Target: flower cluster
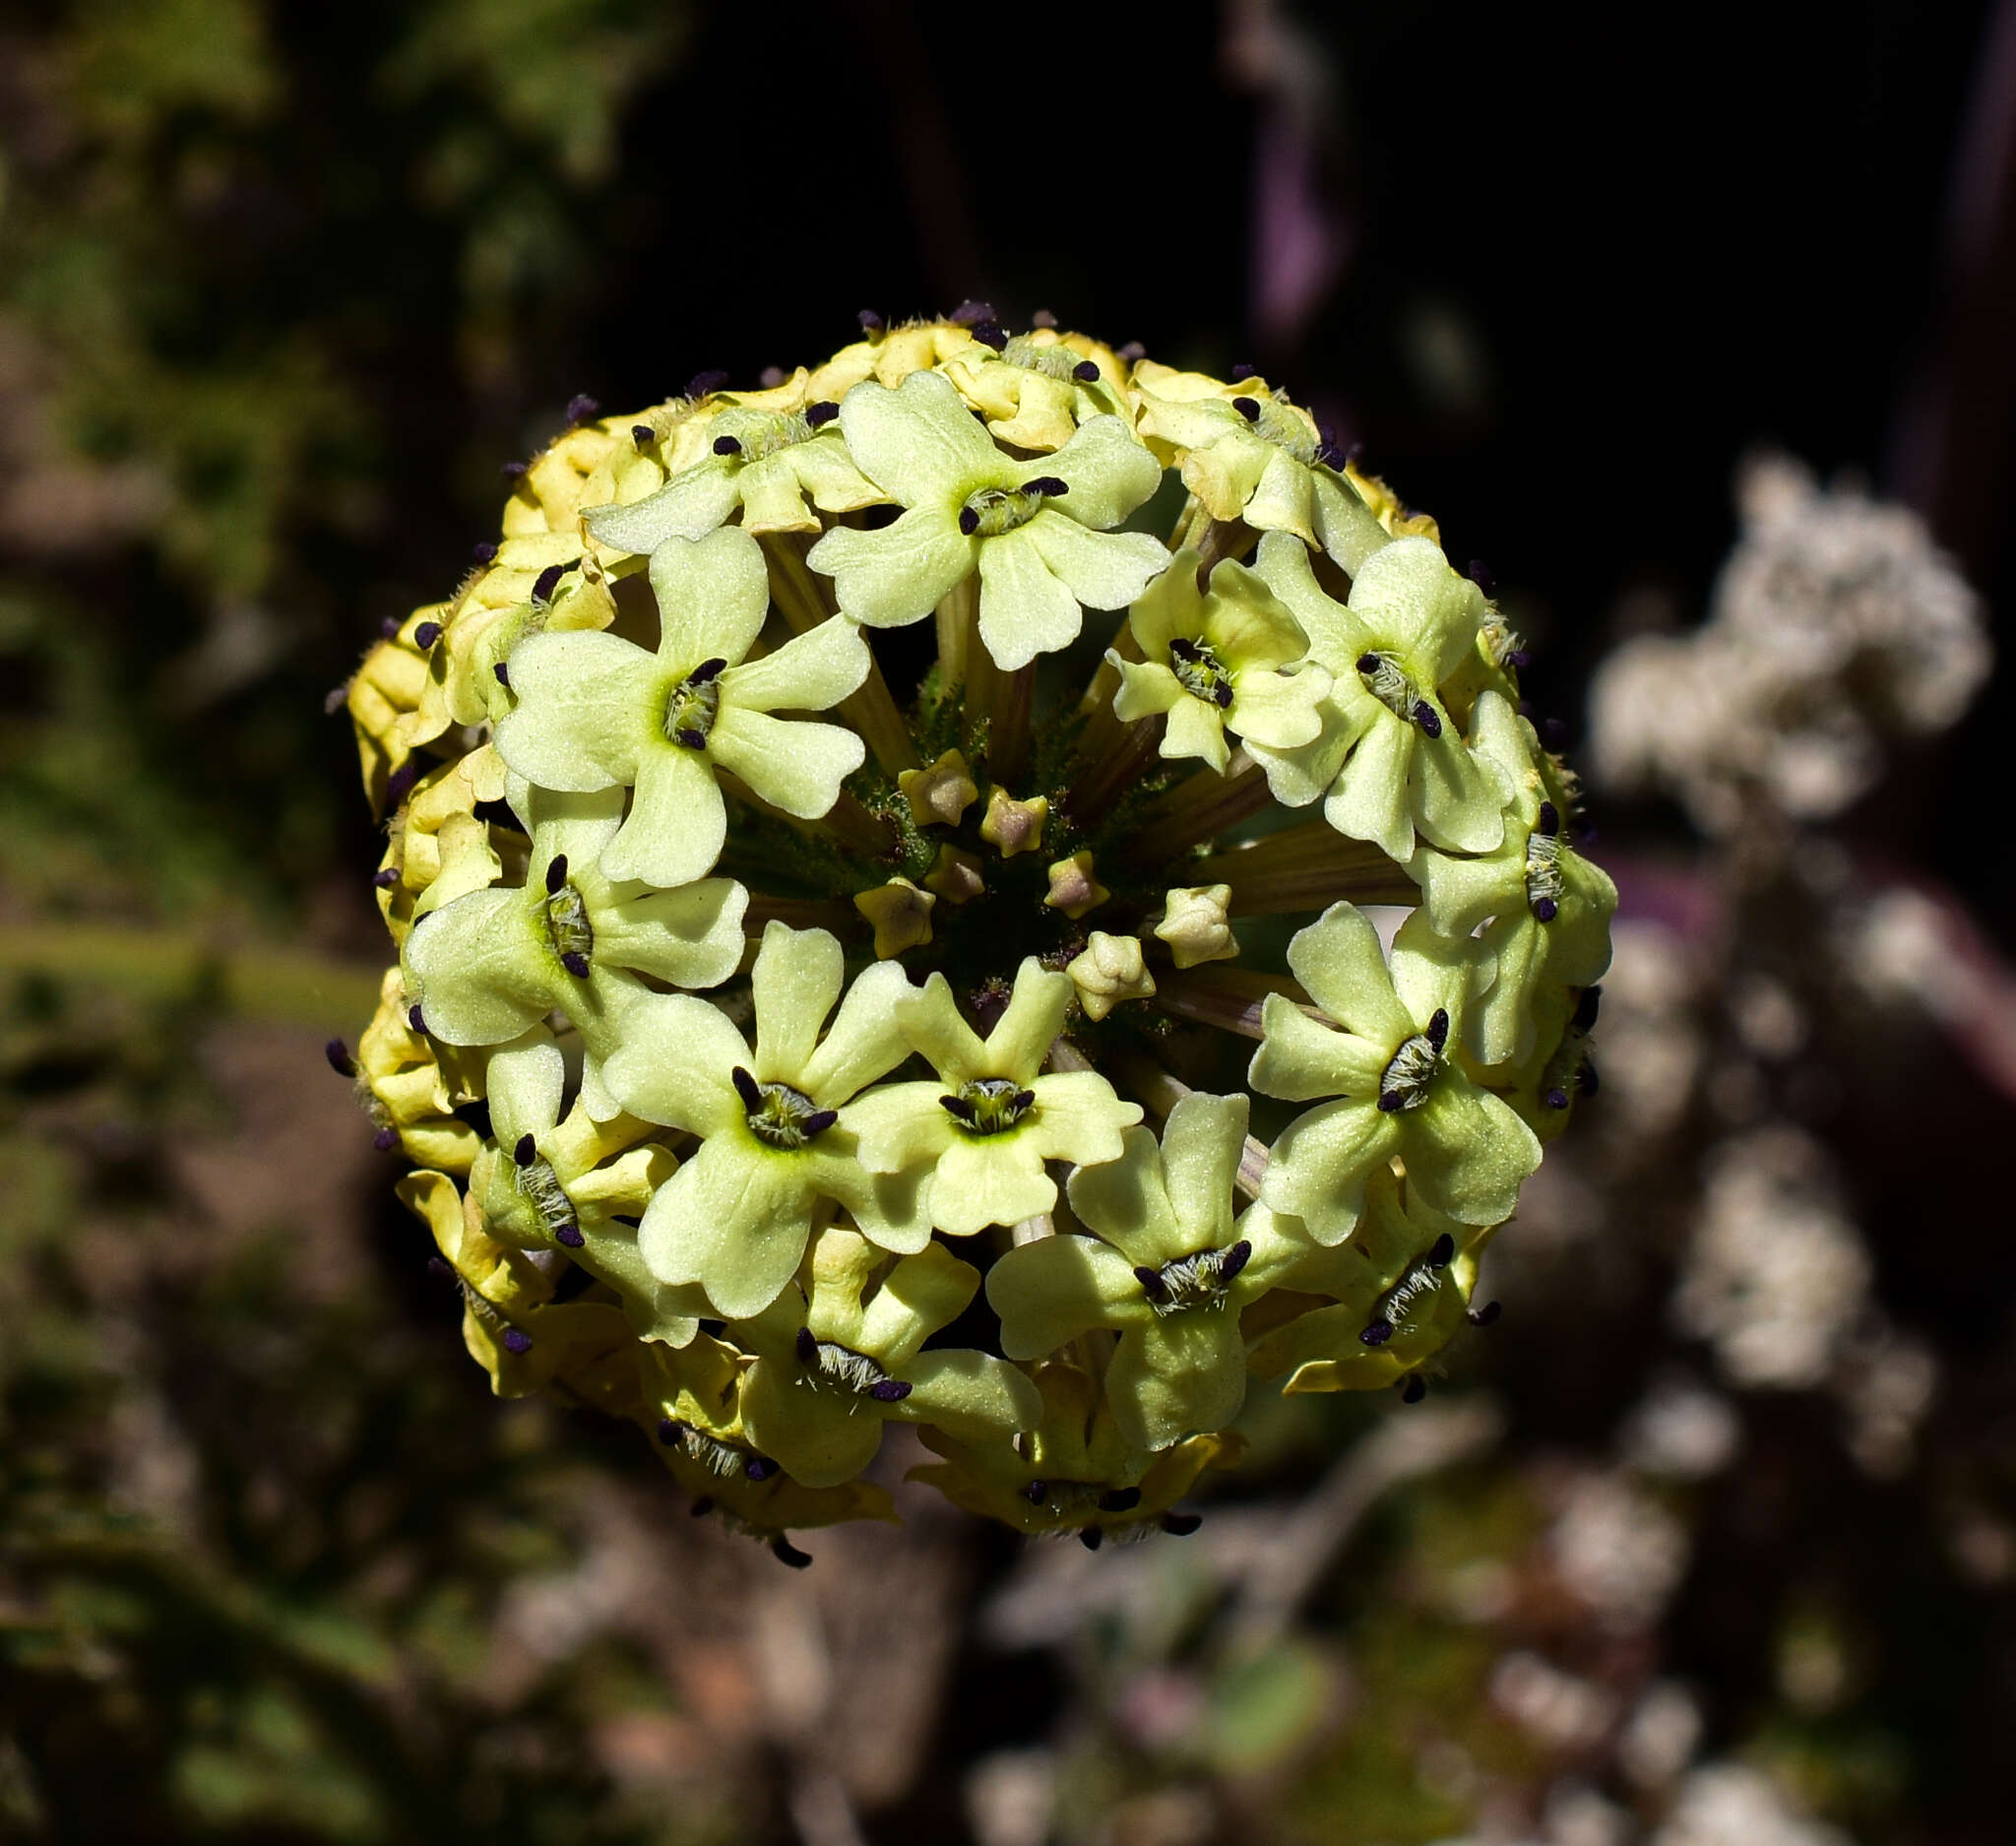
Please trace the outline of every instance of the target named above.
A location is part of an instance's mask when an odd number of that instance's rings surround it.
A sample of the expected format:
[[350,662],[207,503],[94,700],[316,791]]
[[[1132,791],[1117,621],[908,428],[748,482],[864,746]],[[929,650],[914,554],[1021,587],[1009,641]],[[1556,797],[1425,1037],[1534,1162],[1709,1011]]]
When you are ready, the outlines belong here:
[[449,602],[417,611],[369,655],[349,690],[368,790],[390,819],[377,896],[400,956],[355,1061],[380,1143],[419,1163],[401,1188],[463,1286],[466,1341],[503,1395],[546,1390],[634,1419],[698,1498],[800,1562],[788,1531],[892,1511],[872,1469],[887,1422],[910,1423],[940,1460],[915,1471],[960,1504],[1028,1532],[1188,1531],[1177,1503],[1207,1467],[1230,1465],[1249,1373],[1302,1392],[1422,1385],[1424,1368],[1468,1320],[1479,1254],[1581,1091],[1615,892],[1575,844],[1575,783],[1518,712],[1519,646],[1483,591],[1281,390],[1166,369],[1046,324],[1013,336],[979,312],[865,334],[819,368],[744,393],[713,379],[633,417],[576,403],[573,427],[514,477],[501,535]]

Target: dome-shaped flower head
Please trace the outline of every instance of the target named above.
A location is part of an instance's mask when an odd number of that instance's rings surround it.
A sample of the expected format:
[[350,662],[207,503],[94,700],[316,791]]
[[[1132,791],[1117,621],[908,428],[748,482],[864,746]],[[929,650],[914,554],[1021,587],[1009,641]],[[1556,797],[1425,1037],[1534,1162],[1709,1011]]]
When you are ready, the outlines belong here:
[[612,504],[590,509],[584,516],[589,533],[602,546],[647,556],[672,536],[696,541],[722,526],[739,508],[744,532],[819,532],[822,522],[805,501],[830,514],[850,511],[879,502],[884,496],[854,466],[837,425],[838,405],[803,401],[802,374],[791,389],[760,394],[749,404],[726,398],[717,412],[694,418],[692,427],[706,453],[652,493],[628,505]]
[[514,771],[542,788],[587,793],[615,787],[635,790],[629,815],[605,850],[604,874],[669,888],[704,875],[722,852],[727,816],[716,776],[726,770],[763,800],[800,818],[818,818],[834,807],[843,780],[865,760],[862,740],[842,726],[778,720],[775,710],[823,710],[855,691],[867,674],[871,657],[858,632],[848,622],[829,619],[759,659],[749,660],[769,607],[768,580],[762,549],[745,532],[728,527],[696,541],[669,539],[653,553],[650,574],[660,612],[661,642],[655,655],[609,631],[535,634],[512,651],[507,671],[518,706],[497,728],[497,748]]
[[1583,987],[1601,979],[1610,960],[1608,925],[1618,898],[1608,874],[1574,850],[1559,799],[1546,786],[1528,728],[1500,693],[1487,690],[1479,697],[1474,727],[1480,754],[1496,766],[1511,795],[1504,811],[1505,833],[1496,851],[1470,859],[1424,850],[1412,866],[1423,890],[1423,912],[1438,934],[1465,939],[1484,924],[1476,954],[1476,994],[1466,1026],[1466,1040],[1483,1064],[1526,1059],[1536,1048],[1538,988]]
[[1135,367],[1134,384],[1140,405],[1137,429],[1160,452],[1180,456],[1181,477],[1212,520],[1243,522],[1257,531],[1289,533],[1327,552],[1352,573],[1387,540],[1377,518],[1339,470],[1344,459],[1328,445],[1310,415],[1254,379],[1228,383],[1148,362]]
[[1043,1169],[1049,1159],[1092,1165],[1119,1157],[1122,1131],[1141,1120],[1140,1106],[1120,1100],[1104,1077],[1091,1070],[1047,1071],[1041,1069],[1073,999],[1072,980],[1030,957],[1021,963],[1007,1006],[984,1041],[965,1022],[942,973],[903,998],[896,1016],[905,1039],[935,1070],[935,1080],[896,1084],[868,1093],[849,1110],[849,1120],[860,1137],[860,1161],[873,1173],[930,1175],[925,1201],[932,1225],[950,1235],[969,1235],[989,1225],[1013,1224],[1047,1211],[1055,1204],[1056,1186]]
[[[451,1046],[488,1046],[515,1040],[557,1010],[579,1030],[594,1063],[615,1048],[624,1009],[652,993],[642,975],[684,987],[712,987],[732,974],[740,958],[746,891],[732,880],[714,878],[660,892],[637,880],[613,880],[601,867],[606,849],[621,824],[621,792],[560,796],[513,781],[510,805],[529,822],[532,842],[527,880],[522,887],[485,886],[432,910],[419,920],[405,944],[404,967],[423,1030]],[[590,1075],[590,1089],[599,1095],[599,1077]]]
[[808,564],[833,578],[842,612],[870,627],[898,626],[921,619],[976,568],[979,574],[978,629],[993,661],[1005,671],[1069,645],[1079,634],[1084,607],[1123,608],[1169,560],[1163,543],[1145,534],[1108,532],[1155,491],[1162,470],[1119,417],[1094,416],[1057,452],[1024,463],[1004,454],[976,419],[953,385],[935,372],[917,372],[893,390],[869,380],[852,388],[841,405],[841,425],[854,460],[906,511],[887,527],[873,532],[836,526],[808,553]]
[[1276,797],[1297,806],[1324,796],[1326,818],[1340,833],[1377,845],[1399,864],[1411,861],[1418,834],[1443,849],[1472,853],[1490,852],[1503,838],[1498,782],[1477,760],[1439,697],[1438,687],[1474,651],[1482,605],[1477,586],[1455,573],[1438,547],[1423,538],[1395,541],[1372,554],[1354,580],[1349,605],[1336,604],[1317,584],[1306,549],[1290,538],[1270,535],[1261,544],[1257,571],[1293,613],[1308,636],[1310,657],[1330,670],[1334,681],[1322,710],[1323,732],[1313,742],[1290,752],[1254,744]]
[[1351,1235],[1359,1218],[1368,1181],[1396,1156],[1404,1162],[1412,1190],[1427,1206],[1468,1224],[1496,1225],[1512,1213],[1521,1183],[1540,1165],[1540,1143],[1511,1108],[1471,1081],[1457,1055],[1467,978],[1466,946],[1437,938],[1418,914],[1402,926],[1388,967],[1372,924],[1354,906],[1340,902],[1292,939],[1287,956],[1292,973],[1336,1026],[1320,1023],[1285,994],[1269,993],[1262,1008],[1263,1041],[1248,1074],[1256,1090],[1291,1101],[1339,1098],[1296,1118],[1276,1140],[1261,1195],[1274,1209],[1301,1219],[1317,1241],[1333,1245]]
[[849,1480],[873,1460],[887,1420],[933,1425],[967,1440],[1029,1429],[1040,1416],[1040,1402],[1032,1383],[1006,1362],[972,1350],[921,1351],[928,1336],[957,1317],[979,1288],[979,1272],[935,1242],[892,1262],[886,1253],[851,1231],[837,1226],[822,1233],[807,1263],[807,1294],[789,1288],[769,1311],[733,1331],[756,1356],[741,1390],[741,1417],[752,1441],[801,1483],[815,1488]]
[[1217,564],[1204,591],[1197,586],[1198,554],[1185,548],[1132,606],[1127,626],[1143,658],[1133,662],[1110,650],[1106,657],[1122,676],[1112,704],[1115,716],[1128,723],[1156,714],[1167,715],[1160,753],[1166,758],[1197,757],[1223,774],[1230,757],[1228,735],[1277,749],[1292,749],[1313,742],[1322,728],[1318,708],[1332,681],[1326,668],[1304,661],[1308,639],[1291,612],[1256,574],[1232,560]]
[[928,1228],[917,1200],[920,1176],[864,1172],[845,1104],[902,1060],[909,1050],[897,1026],[900,1000],[912,990],[899,963],[881,963],[860,974],[842,999],[844,961],[839,941],[825,930],[797,930],[770,922],[752,971],[756,1049],[716,1005],[685,995],[653,995],[626,1027],[623,1046],[609,1061],[604,1077],[621,1106],[638,1116],[700,1134],[702,1145],[655,1196],[638,1236],[651,1272],[668,1284],[698,1284],[723,1316],[758,1313],[783,1292],[802,1257],[818,1199],[836,1199],[882,1247],[914,1252],[927,1241]]
[[565,1057],[549,1032],[538,1026],[521,1040],[496,1049],[488,1061],[486,1098],[495,1141],[476,1161],[470,1183],[491,1237],[520,1247],[553,1249],[618,1292],[638,1338],[682,1347],[694,1337],[698,1318],[710,1310],[697,1290],[669,1288],[651,1274],[638,1249],[638,1224],[651,1199],[678,1167],[666,1148],[636,1144],[648,1129],[625,1115],[598,1122],[579,1099],[562,1117],[566,1076]]
[[1174,1104],[1160,1146],[1147,1128],[1128,1129],[1119,1161],[1076,1170],[1067,1187],[1072,1210],[1097,1237],[1052,1236],[1008,1250],[988,1273],[987,1298],[1001,1317],[1003,1350],[1011,1360],[1040,1359],[1097,1326],[1116,1330],[1121,1336],[1105,1374],[1105,1390],[1121,1432],[1138,1447],[1157,1450],[1193,1432],[1219,1430],[1235,1418],[1244,1400],[1246,1369],[1238,1315],[1299,1264],[1322,1253],[1294,1224],[1258,1205],[1233,1223],[1233,1180],[1244,1146],[1249,1099],[1192,1094]]

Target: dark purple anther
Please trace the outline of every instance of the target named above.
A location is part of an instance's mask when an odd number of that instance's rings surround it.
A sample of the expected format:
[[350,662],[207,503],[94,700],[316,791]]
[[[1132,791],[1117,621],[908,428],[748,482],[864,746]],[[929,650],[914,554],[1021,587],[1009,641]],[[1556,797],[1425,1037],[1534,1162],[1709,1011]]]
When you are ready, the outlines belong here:
[[531,1336],[518,1327],[509,1327],[500,1336],[500,1344],[509,1352],[516,1356],[522,1356],[531,1350],[533,1343]]
[[767,1457],[760,1455],[750,1455],[743,1464],[744,1477],[753,1482],[761,1482],[772,1478],[780,1472],[779,1464]]
[[1046,1503],[1048,1496],[1048,1484],[1040,1479],[1032,1479],[1021,1491],[1024,1497],[1034,1505],[1041,1506]]
[[400,882],[400,874],[395,868],[385,867],[374,874],[372,881],[375,888],[382,890],[391,889]]
[[1235,382],[1241,382],[1256,375],[1256,369],[1252,364],[1241,361],[1232,365],[1229,370],[1229,378]]
[[1500,1319],[1502,1311],[1501,1304],[1494,1300],[1479,1307],[1469,1309],[1468,1318],[1472,1325],[1480,1328],[1490,1327]]
[[397,1131],[389,1126],[379,1130],[374,1134],[372,1144],[375,1151],[382,1153],[393,1152],[400,1144],[400,1137]]
[[452,1281],[457,1280],[456,1273],[450,1264],[439,1255],[429,1256],[426,1266],[429,1274],[441,1280]]
[[761,1109],[763,1102],[763,1093],[757,1081],[747,1069],[738,1066],[731,1069],[731,1082],[746,1111],[753,1113]]
[[544,568],[536,580],[532,594],[532,602],[541,605],[549,603],[567,567],[559,563]]
[[500,473],[505,478],[515,480],[522,478],[529,471],[529,464],[519,461],[512,461],[501,465]]
[[1141,342],[1133,341],[1126,344],[1116,350],[1116,356],[1130,364],[1138,363],[1146,357],[1147,350]]
[[564,854],[556,854],[549,862],[544,877],[545,888],[548,895],[556,895],[567,882],[568,857]]
[[1418,1403],[1425,1396],[1426,1388],[1424,1381],[1418,1374],[1411,1374],[1405,1381],[1401,1389],[1402,1402],[1411,1405]]
[[641,1226],[641,1217],[635,1215],[619,1214],[611,1214],[612,1221],[634,1229]]
[[1214,686],[1212,696],[1215,704],[1223,711],[1228,711],[1234,699],[1234,687],[1228,681],[1220,681]]
[[415,647],[421,652],[430,651],[443,633],[443,625],[438,621],[430,620],[417,625],[413,632],[412,640]]
[[1474,558],[1470,561],[1469,575],[1487,598],[1493,594],[1495,581],[1493,575],[1483,560]]
[[1533,901],[1530,907],[1532,914],[1537,921],[1544,924],[1552,922],[1557,914],[1557,904],[1552,898],[1543,897]]
[[508,668],[505,663],[500,662],[493,665],[493,674],[499,684],[508,689],[511,683],[509,678]]
[[658,438],[652,425],[640,423],[631,425],[631,433],[635,447],[641,451],[650,447]]
[[856,318],[861,331],[871,339],[879,335],[884,331],[886,323],[883,317],[874,310],[865,308],[857,312]]
[[827,1109],[813,1112],[802,1118],[799,1124],[800,1131],[808,1137],[815,1136],[832,1127],[838,1121],[838,1110]]
[[1027,1113],[1036,1103],[1036,1093],[1031,1089],[1023,1089],[1016,1092],[1013,1102],[1015,1109],[1020,1113]]
[[1593,1029],[1598,1018],[1603,988],[1599,984],[1585,988],[1578,1000],[1574,1018],[1574,1026],[1585,1034]]
[[1380,1113],[1389,1114],[1397,1113],[1406,1107],[1407,1097],[1406,1092],[1397,1090],[1381,1094],[1377,1100],[1377,1108]]
[[529,1132],[520,1137],[514,1146],[513,1155],[514,1163],[521,1168],[530,1167],[536,1158],[536,1136]]
[[997,351],[1003,350],[1009,337],[999,324],[990,319],[976,324],[971,329],[975,343],[983,345]]
[[1080,1529],[1078,1536],[1082,1545],[1090,1552],[1096,1552],[1100,1549],[1103,1539],[1103,1531],[1096,1526],[1088,1526]]
[[597,416],[600,408],[598,401],[585,394],[576,394],[566,407],[565,418],[569,427],[578,426],[591,420]]
[[712,446],[714,454],[721,457],[731,457],[740,455],[742,446],[738,438],[728,434],[724,434],[715,438]]
[[1186,1537],[1192,1535],[1201,1527],[1202,1521],[1201,1515],[1190,1513],[1179,1513],[1171,1511],[1164,1514],[1161,1521],[1161,1529],[1166,1534],[1173,1537]]
[[1446,1008],[1437,1008],[1427,1024],[1425,1036],[1438,1054],[1442,1052],[1446,1044],[1449,1030],[1449,1018]]
[[578,951],[570,951],[563,954],[560,958],[564,970],[575,979],[587,979],[592,971],[588,956]]
[[1256,422],[1260,414],[1260,406],[1257,400],[1246,396],[1239,396],[1230,400],[1231,406],[1247,422]]
[[804,413],[808,426],[817,429],[836,419],[839,414],[839,405],[830,401],[820,401],[809,406]]
[[1158,1270],[1147,1266],[1137,1266],[1133,1272],[1144,1293],[1151,1302],[1159,1304],[1167,1301],[1169,1291],[1166,1282]]
[[1361,675],[1369,675],[1376,672],[1380,665],[1378,655],[1369,652],[1359,657],[1354,664],[1355,670]]
[[1453,1238],[1444,1232],[1426,1253],[1425,1260],[1430,1267],[1438,1269],[1447,1265],[1453,1258],[1455,1251]]
[[801,1327],[797,1332],[794,1343],[796,1356],[802,1366],[812,1366],[817,1362],[818,1343],[807,1327]]
[[724,657],[715,657],[701,663],[688,676],[689,685],[702,685],[713,682],[729,665]]
[[1545,1094],[1544,1100],[1547,1107],[1556,1111],[1565,1109],[1570,1101],[1568,1093],[1563,1089],[1556,1087],[1548,1090]]
[[970,507],[962,507],[958,516],[959,531],[964,535],[970,537],[976,533],[979,522],[977,511]]
[[1329,440],[1319,440],[1315,450],[1316,463],[1340,472],[1349,464],[1348,452]]
[[1252,1245],[1249,1240],[1240,1239],[1224,1251],[1219,1268],[1219,1279],[1222,1284],[1228,1284],[1236,1278],[1247,1264],[1252,1254]]
[[954,323],[972,329],[983,323],[994,322],[998,318],[990,304],[969,298],[961,302],[948,318]]
[[911,1394],[913,1387],[909,1381],[893,1378],[883,1378],[870,1387],[868,1394],[873,1400],[884,1403],[895,1403],[903,1401]]
[[419,774],[419,763],[410,759],[390,774],[387,786],[387,797],[390,804],[396,807],[404,802]]
[[1593,1060],[1585,1059],[1578,1072],[1577,1085],[1582,1095],[1593,1096],[1599,1092],[1601,1085],[1598,1069]]
[[325,1055],[331,1067],[338,1075],[352,1079],[356,1073],[356,1066],[344,1040],[340,1038],[333,1038],[325,1045]]
[[1139,1504],[1142,1496],[1140,1487],[1128,1487],[1109,1491],[1102,1496],[1099,1501],[1100,1508],[1103,1511],[1117,1513],[1131,1510]]
[[1442,733],[1442,723],[1439,715],[1427,700],[1423,699],[1416,702],[1413,714],[1415,721],[1424,735],[1431,740],[1438,740]]
[[584,1247],[586,1239],[576,1224],[569,1223],[561,1226],[555,1232],[557,1241],[565,1247],[572,1249]]
[[1027,481],[1024,486],[1024,492],[1038,493],[1045,497],[1060,497],[1069,493],[1069,483],[1062,478],[1055,477],[1040,477]]
[[1033,327],[1054,331],[1058,324],[1056,315],[1046,308],[1039,308],[1031,316]]
[[408,1010],[409,1025],[413,1032],[424,1035],[427,1030],[420,1004],[414,1002]]
[[1392,1324],[1383,1318],[1375,1318],[1362,1329],[1359,1335],[1360,1342],[1368,1347],[1381,1347],[1390,1340],[1394,1331]]
[[1568,733],[1566,724],[1558,718],[1548,718],[1543,722],[1542,731],[1544,739],[1549,749],[1558,749],[1565,743]]
[[729,375],[725,370],[712,369],[696,373],[688,382],[684,396],[690,399],[699,399],[712,393],[727,383]]
[[813,1561],[811,1556],[796,1548],[784,1535],[779,1535],[770,1546],[771,1554],[782,1563],[793,1569],[807,1568]]
[[785,383],[788,375],[781,366],[772,364],[764,367],[759,374],[759,385],[767,390],[779,388]]
[[486,566],[494,560],[497,554],[498,546],[492,542],[485,541],[478,543],[472,548],[472,559],[476,566]]
[[1537,831],[1549,836],[1554,836],[1560,833],[1559,813],[1552,801],[1543,801],[1540,805],[1537,821]]
[[1503,664],[1512,670],[1517,671],[1524,670],[1530,664],[1531,655],[1526,648],[1515,648],[1507,652]]
[[1096,360],[1088,358],[1077,363],[1073,368],[1073,378],[1079,382],[1086,383],[1097,382],[1101,375],[1100,368]]
[[658,1426],[657,1434],[661,1443],[669,1447],[680,1439],[681,1426],[675,1419],[666,1418],[662,1420]]
[[379,624],[381,636],[388,640],[397,638],[402,625],[395,617],[384,617]]

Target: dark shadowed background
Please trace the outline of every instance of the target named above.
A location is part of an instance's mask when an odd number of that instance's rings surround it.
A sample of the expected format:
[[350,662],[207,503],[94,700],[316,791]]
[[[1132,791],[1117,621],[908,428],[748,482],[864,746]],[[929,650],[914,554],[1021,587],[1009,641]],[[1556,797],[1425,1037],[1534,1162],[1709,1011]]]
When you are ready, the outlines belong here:
[[1621,639],[1698,624],[1738,531],[1734,473],[1765,449],[1917,510],[2004,637],[2016,599],[2016,5],[1870,3],[1709,15],[1264,1],[1036,9],[673,0],[14,1],[0,27],[0,1838],[31,1841],[1064,1843],[1521,1841],[1595,1846],[1989,1846],[2011,1836],[2001,1760],[2016,1724],[2016,1255],[2005,1177],[2016,1065],[2016,860],[2001,810],[2006,658],[1952,729],[1894,748],[1869,792],[1761,849],[1663,793],[1592,803],[1623,890],[1611,1099],[1594,1100],[1497,1250],[1504,1327],[1464,1345],[1426,1407],[1337,1399],[1251,1410],[1252,1460],[1186,1550],[1031,1554],[918,1501],[902,1535],[814,1534],[804,1577],[694,1520],[625,1429],[489,1397],[322,1039],[362,1023],[384,948],[366,885],[379,852],[345,718],[324,708],[383,620],[449,594],[502,504],[500,466],[551,438],[576,392],[617,410],[674,395],[695,372],[817,363],[871,306],[893,320],[985,298],[1013,330],[1037,310],[1175,364],[1260,366],[1488,569],[1536,655],[1529,694],[1580,745],[1591,674]]

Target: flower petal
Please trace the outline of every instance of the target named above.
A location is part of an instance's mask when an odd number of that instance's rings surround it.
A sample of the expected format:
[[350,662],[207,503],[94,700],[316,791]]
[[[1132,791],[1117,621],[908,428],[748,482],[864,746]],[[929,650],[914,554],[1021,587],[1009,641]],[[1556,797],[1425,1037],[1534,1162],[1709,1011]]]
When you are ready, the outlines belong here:
[[929,500],[958,501],[981,486],[1006,484],[1014,478],[1014,467],[974,418],[954,385],[934,371],[913,372],[894,390],[867,380],[848,392],[841,405],[840,425],[854,464],[873,481],[909,507]]
[[756,1031],[754,1075],[761,1081],[781,1081],[797,1086],[827,1017],[838,1001],[845,978],[844,957],[839,940],[825,929],[796,930],[775,919],[766,925],[751,975]]
[[870,532],[843,526],[834,527],[807,553],[806,564],[834,580],[836,597],[843,615],[865,626],[902,626],[921,619],[972,571],[979,541],[958,531],[955,508],[932,505],[907,512],[886,528]]
[[621,637],[600,630],[530,635],[512,651],[509,668],[518,704],[497,726],[496,744],[508,767],[529,781],[551,790],[586,793],[631,782],[640,752],[653,738],[654,704],[662,673],[655,657]]
[[776,719],[765,713],[747,710],[724,700],[709,738],[708,754],[724,768],[735,773],[756,796],[799,818],[817,818],[829,812],[838,800],[843,781],[865,761],[865,747],[859,735],[840,725]]
[[1349,1031],[1394,1049],[1418,1028],[1398,1000],[1376,930],[1366,917],[1350,903],[1337,903],[1292,940],[1288,953],[1288,965],[1318,1005]]
[[1040,513],[1029,526],[982,541],[979,546],[979,634],[996,666],[1005,672],[1019,669],[1039,655],[1063,650],[1077,638],[1083,620],[1079,600],[1047,567],[1036,531],[1046,515]]
[[798,1267],[810,1233],[813,1196],[791,1155],[763,1148],[748,1137],[731,1133],[710,1135],[695,1154],[653,1198],[639,1231],[639,1246],[653,1274],[669,1285],[698,1284],[720,1314],[734,1320],[760,1312],[785,1291]]
[[1095,1239],[1068,1235],[1044,1238],[1006,1251],[987,1273],[986,1300],[1000,1317],[1002,1352],[1013,1361],[1041,1359],[1092,1328],[1129,1324],[1154,1317],[1127,1252]]
[[642,1119],[714,1137],[739,1121],[744,1114],[729,1077],[733,1068],[753,1061],[743,1036],[718,1007],[690,996],[651,994],[637,1001],[626,1017],[622,1044],[604,1062],[603,1081],[624,1110]]
[[1397,1146],[1400,1135],[1392,1115],[1381,1114],[1371,1101],[1345,1101],[1324,1105],[1296,1118],[1277,1138],[1263,1183],[1262,1198],[1271,1208],[1301,1220],[1316,1242],[1333,1246],[1350,1236],[1361,1213],[1366,1185]]
[[705,876],[718,859],[725,839],[726,813],[708,753],[660,739],[642,753],[637,770],[633,804],[621,829],[602,854],[598,868],[612,881],[638,880],[665,890]]
[[863,683],[872,663],[871,653],[857,626],[836,616],[795,637],[771,654],[728,669],[722,677],[724,702],[748,710],[824,710],[837,704]]
[[723,527],[698,540],[670,538],[652,551],[649,573],[662,623],[659,659],[681,678],[705,662],[719,657],[733,667],[745,658],[761,629],[769,607],[768,572],[762,549],[753,537],[737,528]]

